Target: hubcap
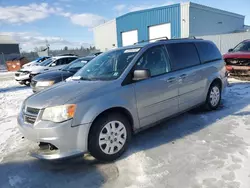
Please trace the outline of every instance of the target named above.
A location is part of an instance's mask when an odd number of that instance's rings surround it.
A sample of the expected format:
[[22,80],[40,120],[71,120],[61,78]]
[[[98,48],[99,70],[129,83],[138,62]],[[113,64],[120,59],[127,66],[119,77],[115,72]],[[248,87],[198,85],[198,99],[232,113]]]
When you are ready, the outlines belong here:
[[112,121],[108,123],[102,128],[102,129],[99,136],[99,145],[102,151],[106,154],[111,155],[116,153],[120,151],[124,145],[126,141],[127,137],[126,126],[125,128],[124,124],[119,121]]
[[220,89],[216,86],[215,86],[211,89],[210,96],[210,102],[212,106],[214,106],[218,105],[220,98]]

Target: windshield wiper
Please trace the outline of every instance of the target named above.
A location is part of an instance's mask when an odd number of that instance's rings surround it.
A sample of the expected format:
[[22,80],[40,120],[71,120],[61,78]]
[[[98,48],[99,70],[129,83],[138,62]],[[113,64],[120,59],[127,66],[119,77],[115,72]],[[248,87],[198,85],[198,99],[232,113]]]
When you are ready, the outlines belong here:
[[92,79],[84,77],[80,77],[79,80],[83,80],[92,81]]

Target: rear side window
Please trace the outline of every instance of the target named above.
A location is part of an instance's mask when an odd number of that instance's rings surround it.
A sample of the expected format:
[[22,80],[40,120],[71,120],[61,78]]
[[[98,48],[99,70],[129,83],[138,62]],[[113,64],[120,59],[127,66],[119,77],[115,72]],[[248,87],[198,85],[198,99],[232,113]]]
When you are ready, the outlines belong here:
[[220,53],[218,49],[213,43],[207,42],[197,42],[196,44],[198,52],[200,56],[201,62],[204,63],[212,62],[213,61],[222,59],[221,53]]
[[200,64],[200,60],[198,55],[197,50],[194,44],[192,43],[174,43],[172,44],[168,44],[167,47],[168,52],[171,60],[171,64],[172,68],[173,71],[182,69],[198,65]]

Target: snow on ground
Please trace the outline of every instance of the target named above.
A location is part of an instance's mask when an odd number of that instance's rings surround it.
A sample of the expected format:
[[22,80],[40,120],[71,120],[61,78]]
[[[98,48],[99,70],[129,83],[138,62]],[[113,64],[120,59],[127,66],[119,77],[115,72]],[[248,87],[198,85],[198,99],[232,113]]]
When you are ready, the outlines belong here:
[[74,187],[124,187],[131,188],[143,187],[191,188],[250,188],[250,82],[241,82],[235,79],[230,79],[230,85],[224,95],[221,107],[217,111],[207,112],[197,110],[181,115],[175,118],[136,135],[132,141],[129,149],[122,158],[115,162],[107,164],[103,164],[94,160],[91,156],[58,162],[46,162],[35,159],[27,155],[31,146],[29,141],[23,139],[17,128],[16,118],[22,101],[28,96],[32,94],[30,88],[18,85],[15,81],[0,81],[0,187],[6,188],[13,187],[51,187],[55,188]]
[[17,141],[21,136],[16,125],[16,117],[19,111],[20,107],[21,104],[24,99],[32,93],[30,88],[19,85],[14,81],[3,81],[5,82],[1,82],[0,89],[0,153],[1,153],[0,157],[0,161],[10,149],[12,149],[16,147]]

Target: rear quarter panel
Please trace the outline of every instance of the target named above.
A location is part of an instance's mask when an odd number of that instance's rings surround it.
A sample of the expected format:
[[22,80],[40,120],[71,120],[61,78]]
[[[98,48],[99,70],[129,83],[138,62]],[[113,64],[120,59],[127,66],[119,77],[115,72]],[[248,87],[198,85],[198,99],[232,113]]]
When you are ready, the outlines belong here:
[[205,92],[203,96],[204,96],[203,100],[205,101],[207,96],[208,91],[213,81],[218,78],[219,79],[221,80],[222,84],[222,89],[223,91],[227,84],[226,71],[225,64],[223,60],[218,60],[216,61],[207,63],[200,65],[204,68],[203,69],[202,73],[205,78],[206,78],[205,85]]

